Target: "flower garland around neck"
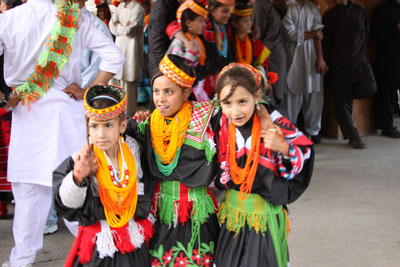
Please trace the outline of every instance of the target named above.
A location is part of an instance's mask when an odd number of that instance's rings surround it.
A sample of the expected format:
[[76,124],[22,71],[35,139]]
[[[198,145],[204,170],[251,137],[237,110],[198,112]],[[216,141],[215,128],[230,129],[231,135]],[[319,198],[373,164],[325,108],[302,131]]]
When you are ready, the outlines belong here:
[[228,121],[224,114],[222,117],[221,129],[219,134],[219,138],[221,145],[219,156],[219,160],[223,173],[221,176],[221,182],[225,184],[228,182],[228,171],[230,176],[235,184],[240,185],[239,196],[243,200],[249,197],[257,170],[259,161],[261,138],[261,124],[256,114],[254,117],[251,136],[251,148],[248,154],[244,168],[240,168],[237,164],[236,157],[236,127],[233,123]]
[[96,175],[99,187],[99,194],[101,202],[104,207],[105,216],[108,223],[111,227],[121,227],[127,224],[129,220],[133,217],[136,209],[137,201],[137,185],[136,166],[134,157],[128,145],[120,138],[118,152],[119,178],[118,176],[118,172],[112,164],[105,151],[93,146],[94,152],[98,162],[98,169]]
[[[206,50],[204,44],[198,35],[197,34],[195,38],[198,48],[200,48],[199,51],[199,62],[201,66],[203,66],[205,65],[206,57]],[[193,38],[190,33],[185,33],[188,39],[192,41],[193,39]]]
[[241,47],[241,41],[237,34],[236,36],[235,34],[236,44],[236,53],[235,58],[236,56],[236,62],[241,63],[247,64],[251,65],[252,59],[252,55],[253,53],[252,48],[252,44],[248,34],[247,35],[246,33],[244,42],[245,48],[245,55],[244,59],[243,56]]
[[179,158],[181,146],[182,146],[186,136],[186,132],[191,119],[192,107],[189,101],[185,101],[185,102],[177,114],[172,118],[168,118],[161,115],[157,109],[154,110],[151,116],[150,125],[151,139],[157,165],[160,172],[167,176],[169,176],[175,168]]
[[54,80],[58,77],[64,66],[68,62],[68,58],[71,52],[80,17],[80,10],[78,4],[66,1],[67,0],[55,0],[58,11],[56,16],[57,20],[56,24],[52,27],[51,33],[46,44],[46,50],[40,56],[32,74],[27,79],[25,83],[15,88],[16,93],[20,95],[22,104],[27,106],[30,110],[30,104],[34,103],[40,99],[54,84]]
[[[227,31],[226,33],[225,25],[219,25],[214,21],[213,20],[213,24],[216,31],[215,33],[216,37],[218,53],[225,58],[228,56],[228,40]],[[223,41],[221,41],[221,34],[222,32],[223,37]],[[220,27],[221,27],[222,31],[221,33]]]

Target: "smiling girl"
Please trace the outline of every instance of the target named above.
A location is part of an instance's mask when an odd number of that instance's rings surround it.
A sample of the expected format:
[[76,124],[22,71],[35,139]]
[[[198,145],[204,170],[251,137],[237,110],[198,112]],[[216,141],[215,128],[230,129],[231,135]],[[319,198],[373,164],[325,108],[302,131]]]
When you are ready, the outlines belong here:
[[153,101],[156,108],[147,120],[138,124],[135,120],[129,120],[126,134],[134,136],[144,143],[146,162],[150,169],[152,178],[158,182],[154,199],[154,206],[157,217],[154,236],[149,245],[152,265],[157,266],[212,266],[215,245],[219,231],[219,225],[216,214],[216,201],[208,187],[216,173],[217,163],[215,159],[216,149],[213,139],[214,135],[213,129],[217,126],[215,115],[215,102],[210,101],[198,102],[189,102],[189,98],[196,75],[189,61],[175,55],[166,55],[159,64],[159,70],[153,78]]
[[120,135],[125,132],[127,121],[125,117],[126,98],[125,91],[121,88],[109,85],[97,85],[88,89],[84,98],[88,129],[88,140],[90,137],[91,145],[85,145],[79,153],[66,159],[53,173],[53,186],[55,194],[55,208],[60,215],[71,221],[79,221],[79,231],[64,266],[149,266],[150,262],[145,241],[151,237],[154,218],[149,214],[151,197],[144,195],[145,188],[143,182],[147,183],[148,179],[145,179],[140,160],[140,147],[135,139],[128,137],[125,142]]
[[260,118],[256,113],[257,101],[261,92],[259,88],[261,77],[257,70],[250,65],[233,63],[222,69],[217,82],[216,92],[222,108],[221,128],[218,132],[218,157],[220,165],[220,171],[215,183],[220,190],[226,190],[225,199],[220,206],[218,216],[221,226],[221,231],[217,243],[214,263],[216,267],[227,266],[272,266],[283,267],[288,265],[287,237],[290,229],[286,205],[294,201],[305,191],[310,181],[313,168],[314,155],[311,142],[289,121],[272,107],[267,108],[271,115],[261,115],[266,117],[271,121],[267,129],[261,129]]

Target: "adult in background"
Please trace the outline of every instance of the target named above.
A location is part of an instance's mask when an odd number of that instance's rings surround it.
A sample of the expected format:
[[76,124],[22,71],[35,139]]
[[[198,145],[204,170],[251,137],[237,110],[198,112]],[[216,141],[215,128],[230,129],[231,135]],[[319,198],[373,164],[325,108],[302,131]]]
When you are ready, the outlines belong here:
[[393,115],[395,112],[397,97],[397,92],[400,87],[400,0],[387,0],[375,9],[373,18],[372,31],[376,44],[376,56],[375,75],[378,87],[377,93],[375,96],[375,121],[377,129],[382,129],[382,135],[395,138],[400,138],[400,132],[393,124]]
[[127,96],[127,104],[126,113],[128,117],[132,117],[136,111],[137,103],[137,87],[141,78],[143,59],[143,39],[144,17],[144,11],[140,4],[133,0],[125,0],[119,4],[112,16],[109,26],[111,33],[116,36],[115,43],[121,50],[125,57],[125,62],[122,71],[115,76],[115,82],[126,90]]
[[[7,208],[7,203],[12,199],[11,188],[11,183],[7,182],[7,163],[8,149],[10,137],[11,117],[11,111],[7,110],[8,108],[7,101],[8,97],[11,92],[11,88],[7,86],[4,79],[3,68],[3,54],[0,57],[0,113],[0,179],[0,218],[6,218],[8,213]],[[19,0],[0,0],[0,13],[2,13],[23,3]]]
[[[80,65],[82,80],[82,86],[78,86],[77,84],[71,84],[70,87],[74,87],[75,90],[82,90],[90,85],[96,77],[98,73],[101,62],[100,56],[92,50],[88,49],[85,49],[82,56]],[[93,13],[87,10],[85,4],[85,0],[74,0],[74,2],[78,4],[82,14],[85,14],[89,18],[90,22],[102,32],[111,40],[112,40],[111,34],[108,28],[104,22],[100,18],[96,17]],[[51,234],[55,233],[58,229],[57,221],[58,217],[57,214],[52,205],[48,217],[44,231],[44,235]],[[78,226],[78,222],[69,222],[65,220],[66,225],[73,235],[77,235]]]
[[323,17],[323,30],[324,38],[323,42],[324,56],[329,67],[326,79],[328,86],[332,88],[334,97],[334,104],[337,120],[342,132],[344,139],[349,139],[349,145],[357,149],[362,149],[366,146],[360,137],[358,130],[354,127],[352,119],[352,111],[353,99],[360,99],[368,97],[372,95],[377,91],[376,86],[372,71],[365,54],[366,39],[369,33],[369,26],[365,8],[360,5],[347,0],[336,0],[337,5],[327,12]]
[[260,39],[263,43],[271,52],[269,59],[269,70],[278,73],[278,81],[272,86],[274,99],[276,103],[275,104],[279,106],[284,96],[287,92],[287,70],[286,55],[283,44],[283,33],[282,18],[285,16],[287,7],[284,0],[251,0],[250,3],[255,1],[253,9],[253,19],[259,28],[260,32]]
[[109,22],[111,18],[111,12],[109,6],[107,2],[105,2],[98,5],[96,6],[97,10],[97,17],[103,21],[107,26],[108,27]]
[[321,40],[323,39],[322,28],[323,28],[321,15],[317,7],[311,2],[307,0],[292,0],[288,2],[289,8],[283,20],[283,24],[286,30],[287,37],[285,41],[285,46],[287,55],[288,69],[287,77],[288,87],[288,91],[284,98],[282,108],[288,116],[289,120],[296,122],[301,111],[304,119],[304,129],[314,143],[320,143],[321,141],[319,134],[321,127],[321,119],[323,104],[323,79],[322,75],[327,71],[327,66],[323,58],[322,45]]
[[154,75],[156,70],[158,70],[158,65],[161,60],[164,56],[170,45],[171,41],[165,31],[168,25],[176,19],[176,13],[178,8],[183,0],[158,0],[153,3],[151,8],[148,26],[149,54],[152,55],[149,59],[149,64],[150,78]]
[[[43,232],[52,199],[52,172],[64,159],[80,149],[85,142],[85,119],[82,99],[85,91],[70,85],[82,86],[80,64],[84,49],[90,49],[97,53],[102,59],[99,72],[92,84],[106,83],[120,70],[123,63],[123,56],[113,42],[91,23],[87,15],[81,14],[77,5],[66,7],[67,1],[54,2],[50,0],[29,0],[26,4],[19,6],[0,15],[0,55],[4,53],[4,71],[7,85],[15,88],[8,101],[10,105],[14,106],[8,162],[8,181],[12,182],[12,188],[15,200],[13,230],[15,245],[11,250],[10,261],[5,262],[2,266],[30,266],[35,260],[36,254],[43,246]],[[53,51],[52,47],[58,47],[57,51]]]

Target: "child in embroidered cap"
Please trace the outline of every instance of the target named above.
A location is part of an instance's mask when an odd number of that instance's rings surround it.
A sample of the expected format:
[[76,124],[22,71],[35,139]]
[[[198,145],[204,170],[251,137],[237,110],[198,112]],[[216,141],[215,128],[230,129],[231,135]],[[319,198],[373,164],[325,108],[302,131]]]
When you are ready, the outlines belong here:
[[202,35],[205,24],[205,20],[208,15],[208,10],[199,3],[193,0],[187,0],[178,8],[177,15],[177,22],[181,27],[185,35],[188,39],[193,41],[195,45],[195,49],[188,49],[179,38],[174,38],[166,54],[175,54],[188,60],[196,70],[197,74],[197,79],[192,89],[197,101],[209,100],[209,95],[204,91],[205,82],[204,77],[205,77],[206,53],[206,49]]
[[290,228],[285,205],[294,201],[305,191],[310,181],[313,168],[314,155],[311,142],[274,108],[269,106],[268,110],[271,115],[262,115],[270,118],[269,129],[261,129],[259,117],[255,112],[258,98],[261,93],[259,89],[261,78],[257,70],[250,65],[232,63],[222,70],[217,81],[216,92],[221,103],[223,114],[217,139],[220,168],[215,184],[220,190],[226,190],[225,199],[219,207],[218,217],[221,224],[221,229],[216,248],[214,266],[261,266],[284,267],[288,266],[288,258],[287,239]]
[[[128,137],[124,141],[120,134],[124,133],[127,125],[125,114],[126,99],[125,92],[122,88],[109,85],[96,85],[87,90],[84,99],[88,130],[88,142],[77,155],[69,157],[54,171],[53,180],[55,207],[59,214],[71,221],[77,220],[80,224],[79,231],[64,266],[151,266],[145,242],[151,237],[154,218],[149,212],[152,192],[144,194],[144,190],[154,186],[147,186],[146,178],[141,165],[139,145],[135,139]],[[92,144],[89,146],[89,137]]]
[[[150,243],[150,252],[153,266],[181,266],[189,264],[193,266],[212,266],[215,244],[219,230],[219,224],[215,213],[216,209],[216,202],[208,186],[216,175],[217,163],[214,135],[218,128],[221,112],[216,106],[216,101],[189,102],[188,100],[196,75],[188,61],[178,56],[167,54],[160,63],[158,72],[153,79],[153,100],[156,108],[146,121],[139,123],[131,119],[128,124],[127,134],[133,136],[143,143],[145,148],[144,152],[152,177],[158,182],[155,195],[153,213],[158,215],[154,236]],[[266,109],[262,107],[260,114],[266,114]]]
[[214,135],[214,130],[217,126],[215,112],[215,101],[191,102],[187,100],[192,92],[191,88],[196,78],[195,72],[188,61],[178,56],[168,54],[160,61],[159,70],[155,75],[152,82],[153,90],[153,101],[156,108],[147,120],[138,124],[135,120],[129,120],[127,134],[133,136],[143,143],[145,148],[144,153],[153,179],[158,181],[154,198],[154,210],[157,214],[157,221],[155,225],[155,233],[149,245],[152,265],[157,266],[172,266],[190,264],[194,266],[211,266],[214,253],[214,248],[219,231],[219,225],[216,214],[216,202],[208,187],[216,173],[217,165],[214,157],[216,150],[213,139]]
[[[222,68],[228,64],[235,61],[229,41],[232,36],[230,25],[228,24],[232,9],[234,5],[235,1],[231,0],[209,0],[208,3],[209,14],[203,31],[203,35],[207,52],[206,75],[204,88],[210,98],[213,98],[216,79],[217,75]],[[166,30],[167,33],[170,38],[175,37],[185,42],[185,44],[189,43],[189,39],[182,33],[181,28],[177,22],[175,21],[168,26]]]
[[233,36],[230,41],[231,42],[232,52],[235,56],[235,62],[247,64],[251,65],[257,68],[264,79],[266,85],[266,73],[268,69],[268,59],[271,51],[258,39],[258,26],[252,23],[252,16],[253,8],[248,4],[240,2],[236,2],[235,6],[232,11],[230,19],[230,24],[232,27]]

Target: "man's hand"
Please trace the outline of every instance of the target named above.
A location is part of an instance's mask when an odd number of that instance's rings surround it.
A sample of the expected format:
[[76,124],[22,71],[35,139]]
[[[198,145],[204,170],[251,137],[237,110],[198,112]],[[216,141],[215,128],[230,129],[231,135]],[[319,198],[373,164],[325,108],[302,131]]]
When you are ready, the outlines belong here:
[[14,91],[8,96],[8,100],[5,106],[3,107],[4,109],[15,108],[21,99],[19,95]]
[[72,98],[76,100],[83,100],[84,95],[85,91],[84,89],[80,88],[77,84],[73,83],[64,89],[65,94],[66,93]]
[[323,40],[323,34],[322,30],[316,30],[314,31],[313,31],[315,35],[314,39],[315,38],[321,40]]
[[327,72],[329,68],[326,64],[323,58],[321,57],[322,58],[317,58],[317,59],[315,63],[316,72],[322,74],[322,75],[326,73]]

